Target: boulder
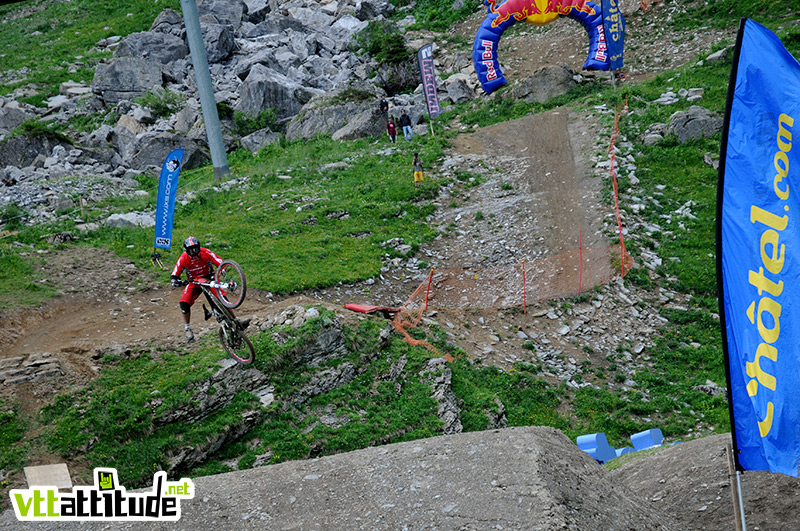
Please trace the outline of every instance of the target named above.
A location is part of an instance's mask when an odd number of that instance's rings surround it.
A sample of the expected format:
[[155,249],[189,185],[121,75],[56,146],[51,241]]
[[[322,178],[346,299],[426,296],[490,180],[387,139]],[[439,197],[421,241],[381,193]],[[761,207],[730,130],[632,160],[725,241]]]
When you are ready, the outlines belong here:
[[125,229],[141,227],[146,228],[155,226],[155,217],[151,214],[136,212],[122,214],[116,213],[109,216],[104,222],[107,227]]
[[157,32],[169,34],[182,39],[183,41],[185,34],[185,29],[183,20],[180,14],[174,10],[169,8],[162,11],[156,18],[150,28],[150,32]]
[[280,133],[273,132],[268,128],[263,129],[241,138],[241,143],[244,148],[255,154],[263,147],[270,144],[274,144],[280,141],[281,137]]
[[469,77],[465,74],[455,74],[445,80],[445,89],[447,93],[447,97],[454,103],[463,103],[471,100],[475,98],[475,93],[469,83]]
[[707,109],[703,107],[694,105],[685,111],[680,111],[673,114],[667,127],[666,134],[670,136],[676,136],[680,143],[685,143],[690,140],[713,136],[717,132],[721,131],[723,123],[722,117],[714,115]]
[[[354,118],[366,112],[370,117],[380,94],[374,86],[364,83],[356,83],[329,92],[316,97],[309,101],[287,126],[287,136],[288,140],[309,139],[318,134],[330,135],[352,122]],[[383,133],[383,124],[376,120],[377,128],[370,128],[364,136],[373,136]]]
[[184,149],[183,168],[188,170],[198,167],[210,160],[210,155],[205,148],[195,141],[188,139],[184,135],[163,132],[159,133],[150,133],[138,138],[132,148],[133,154],[129,159],[130,167],[136,170],[144,170],[153,165],[160,169],[167,155],[174,150],[180,148]]
[[6,100],[0,97],[0,134],[9,133],[26,120],[34,118],[36,115],[32,110],[28,110],[17,102],[12,100]]
[[255,114],[264,109],[275,107],[277,111],[277,119],[284,119],[296,115],[304,104],[311,100],[314,95],[321,95],[324,91],[305,87],[282,74],[261,64],[255,64],[240,88],[240,99],[237,109],[246,113]]
[[534,72],[534,74],[520,81],[518,85],[511,90],[511,97],[530,103],[543,103],[553,98],[566,93],[578,83],[574,80],[575,72],[567,65],[562,63],[557,65],[547,65]]
[[32,165],[38,156],[42,155],[46,156],[51,153],[56,146],[63,147],[68,150],[71,149],[70,143],[47,136],[40,136],[20,135],[6,140],[0,143],[0,167],[14,166],[20,168]]
[[138,32],[126,36],[120,43],[115,52],[115,57],[129,57],[142,58],[163,64],[167,64],[185,57],[189,54],[189,48],[182,39],[171,34],[159,32]]
[[109,63],[102,63],[97,65],[91,86],[94,93],[100,95],[106,104],[115,104],[125,100],[131,101],[162,86],[162,64],[156,61],[135,57],[121,57]]
[[395,11],[395,7],[387,0],[361,0],[356,3],[354,15],[360,20],[365,21],[371,21],[382,17],[385,18],[389,16]]
[[334,132],[332,136],[333,140],[353,140],[368,137],[379,137],[385,134],[385,121],[380,111],[377,108],[366,110],[351,118],[349,122],[343,127]]
[[201,27],[205,49],[207,54],[207,59],[209,63],[219,63],[229,58],[234,51],[238,48],[234,36],[233,31],[227,25],[219,24],[203,24]]
[[227,25],[233,28],[237,28],[246,18],[248,11],[247,5],[241,0],[201,0],[197,2],[198,13],[202,17],[211,15],[217,20],[219,24]]

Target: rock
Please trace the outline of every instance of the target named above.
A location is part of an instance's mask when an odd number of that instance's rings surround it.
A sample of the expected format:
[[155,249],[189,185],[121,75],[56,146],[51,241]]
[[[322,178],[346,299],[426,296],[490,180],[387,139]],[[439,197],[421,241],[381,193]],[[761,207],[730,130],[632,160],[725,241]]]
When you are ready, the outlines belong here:
[[475,98],[475,92],[471,87],[469,83],[469,77],[465,74],[455,74],[444,81],[448,99],[454,103],[463,103],[471,100]]
[[136,57],[120,57],[109,63],[102,63],[97,65],[91,86],[94,93],[98,94],[108,104],[115,104],[124,100],[131,101],[162,86],[162,66],[159,62]]
[[667,134],[677,136],[679,143],[684,143],[691,139],[696,139],[706,137],[710,137],[722,129],[723,121],[722,117],[713,115],[709,110],[699,106],[692,106],[687,110],[674,113],[671,117],[670,122],[667,128]]
[[249,9],[243,0],[201,0],[197,2],[198,13],[201,18],[208,17],[212,17],[220,24],[229,26],[236,29],[246,18]]
[[451,434],[460,433],[464,430],[459,418],[460,410],[456,396],[452,389],[452,372],[443,358],[432,358],[427,361],[419,376],[426,376],[433,389],[432,396],[439,404],[437,414],[444,424],[443,429],[443,434]]
[[107,227],[124,229],[142,227],[155,227],[155,217],[151,214],[135,212],[130,213],[120,214],[112,214],[106,219],[104,223]]
[[353,118],[343,127],[334,132],[332,136],[333,140],[353,140],[366,137],[382,137],[385,133],[385,123],[378,109],[371,109],[362,112]]
[[233,32],[228,25],[218,24],[202,24],[201,29],[208,62],[211,63],[218,63],[227,59],[238,49]]
[[36,114],[34,110],[20,104],[18,102],[0,97],[0,134],[9,133],[25,121],[34,118]]
[[276,108],[278,119],[288,118],[298,113],[302,106],[314,96],[324,94],[319,90],[306,88],[282,74],[261,64],[255,64],[240,88],[240,99],[237,109],[246,113],[255,114],[264,109]]
[[[381,94],[375,87],[364,83],[357,83],[316,96],[304,105],[299,113],[289,123],[287,127],[287,139],[291,140],[312,138],[318,134],[332,135],[352,123],[353,135],[376,136],[383,134],[384,123],[375,108],[375,103],[379,98]],[[361,114],[365,115],[363,120],[358,118]],[[359,127],[354,126],[356,121],[360,123]]]
[[543,103],[557,96],[564,94],[577,84],[573,77],[576,73],[567,65],[562,63],[558,65],[548,65],[539,69],[532,75],[520,81],[520,83],[512,89],[511,94],[513,98],[520,99],[530,103],[538,102]]
[[155,19],[150,28],[150,32],[157,32],[169,34],[182,39],[183,41],[185,34],[185,29],[182,17],[179,13],[172,9],[169,8],[162,11]]
[[121,41],[115,52],[115,57],[123,57],[140,58],[165,64],[184,58],[189,54],[189,48],[182,39],[169,33],[155,32],[150,31],[130,34]]
[[70,148],[71,146],[64,141],[55,139],[48,136],[42,136],[20,135],[6,140],[0,143],[0,167],[13,166],[22,168],[33,164],[37,156],[51,153],[55,147]]
[[263,147],[270,144],[274,144],[279,142],[282,136],[280,133],[272,132],[268,127],[241,138],[241,143],[244,148],[255,154]]
[[160,170],[167,155],[174,150],[179,148],[184,149],[183,162],[183,169],[195,169],[210,160],[210,155],[205,148],[195,141],[189,140],[183,135],[164,132],[160,133],[148,133],[140,138],[136,139],[135,144],[132,148],[133,153],[130,158],[130,168],[144,170],[151,166],[156,166]]
[[732,51],[732,47],[728,45],[728,47],[713,53],[706,57],[706,61],[713,63],[714,62],[718,62],[727,60],[730,56]]
[[387,17],[395,11],[395,7],[387,0],[361,0],[356,3],[356,8],[354,13],[355,17],[362,21],[368,21],[384,17]]

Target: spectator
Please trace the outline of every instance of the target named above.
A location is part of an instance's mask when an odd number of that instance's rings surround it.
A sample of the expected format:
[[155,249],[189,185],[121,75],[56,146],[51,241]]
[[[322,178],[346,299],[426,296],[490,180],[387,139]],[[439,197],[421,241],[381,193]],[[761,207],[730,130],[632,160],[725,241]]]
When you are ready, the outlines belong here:
[[396,141],[396,127],[392,117],[389,117],[387,125],[387,133],[389,137],[391,143],[395,143]]
[[385,96],[382,96],[382,97],[379,104],[379,108],[385,120],[389,119],[388,118],[388,114],[389,104]]
[[401,127],[406,140],[409,141],[413,139],[413,133],[411,124],[411,120],[404,109],[401,110],[401,114],[399,122],[400,127]]
[[419,183],[424,181],[423,170],[423,166],[419,157],[418,153],[415,152],[412,164],[413,166],[413,171],[415,189]]

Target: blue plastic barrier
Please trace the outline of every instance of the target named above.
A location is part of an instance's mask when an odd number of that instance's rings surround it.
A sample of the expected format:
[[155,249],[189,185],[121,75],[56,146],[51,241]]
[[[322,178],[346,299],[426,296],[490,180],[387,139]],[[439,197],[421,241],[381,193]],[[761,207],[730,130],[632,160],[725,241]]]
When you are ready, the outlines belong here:
[[603,433],[595,433],[591,434],[579,436],[576,441],[579,448],[590,455],[601,464],[611,460],[617,457],[615,449],[609,445],[606,435]]
[[616,457],[619,457],[626,454],[635,452],[634,448],[630,447],[622,447],[624,448],[620,448],[616,449],[615,454],[616,452]]
[[663,435],[660,429],[654,428],[655,429],[650,429],[639,432],[631,436],[631,441],[636,451],[640,451],[662,445],[663,441]]

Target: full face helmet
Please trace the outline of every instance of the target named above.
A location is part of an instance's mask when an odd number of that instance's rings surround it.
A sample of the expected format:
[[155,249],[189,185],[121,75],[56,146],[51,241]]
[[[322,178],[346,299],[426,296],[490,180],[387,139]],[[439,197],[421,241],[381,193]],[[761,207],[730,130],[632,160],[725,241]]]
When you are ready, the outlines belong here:
[[184,240],[183,246],[187,254],[191,257],[197,257],[200,252],[200,242],[196,237],[190,236]]

